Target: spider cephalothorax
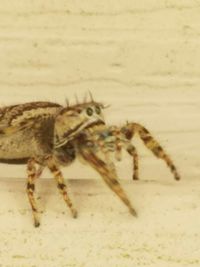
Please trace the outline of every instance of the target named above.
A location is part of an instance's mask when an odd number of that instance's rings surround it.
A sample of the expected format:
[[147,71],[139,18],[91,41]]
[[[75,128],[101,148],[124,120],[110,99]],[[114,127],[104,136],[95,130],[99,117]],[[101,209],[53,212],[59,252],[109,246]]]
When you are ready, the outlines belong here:
[[64,108],[57,114],[54,129],[55,133],[54,148],[57,148],[62,146],[68,142],[70,140],[74,139],[75,136],[80,133],[83,129],[87,128],[91,128],[94,126],[101,124],[105,124],[102,112],[103,105],[99,103],[91,102],[88,103],[80,104]]

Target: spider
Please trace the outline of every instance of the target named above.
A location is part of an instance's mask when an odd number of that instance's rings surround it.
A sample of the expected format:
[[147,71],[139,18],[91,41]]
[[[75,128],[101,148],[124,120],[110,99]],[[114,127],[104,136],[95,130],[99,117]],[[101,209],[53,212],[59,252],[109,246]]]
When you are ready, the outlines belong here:
[[40,177],[45,167],[48,167],[53,174],[56,180],[58,188],[64,198],[72,213],[73,217],[77,217],[77,211],[73,206],[67,192],[67,188],[59,166],[67,166],[73,162],[77,156],[85,162],[93,167],[101,176],[105,182],[118,196],[127,207],[132,215],[138,216],[126,194],[120,185],[114,163],[110,159],[110,154],[115,153],[117,159],[121,161],[121,152],[124,148],[133,158],[133,179],[138,180],[138,155],[136,149],[131,142],[134,134],[138,133],[145,145],[159,158],[163,159],[167,164],[173,173],[176,180],[181,179],[175,167],[170,158],[159,144],[144,127],[136,123],[128,123],[121,127],[105,125],[102,113],[103,105],[98,103],[91,99],[91,102],[64,107],[54,103],[48,102],[35,102],[19,105],[7,107],[0,111],[0,162],[9,163],[27,163],[27,171],[28,175],[27,184],[27,193],[33,214],[34,224],[37,228],[40,224],[38,210],[34,196],[36,179]]

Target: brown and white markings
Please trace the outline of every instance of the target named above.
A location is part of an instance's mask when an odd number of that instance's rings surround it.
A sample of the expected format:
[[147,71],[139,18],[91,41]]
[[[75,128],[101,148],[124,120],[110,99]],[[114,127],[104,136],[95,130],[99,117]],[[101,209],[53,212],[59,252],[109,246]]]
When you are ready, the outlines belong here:
[[[68,146],[68,143],[76,137],[83,129],[93,127],[100,124],[104,124],[104,119],[101,111],[104,105],[90,100],[90,102],[67,107],[63,107],[55,103],[45,102],[35,102],[5,107],[0,110],[0,161],[10,163],[19,161],[20,162],[27,161],[27,170],[28,174],[27,191],[29,200],[33,211],[34,223],[36,227],[40,225],[38,214],[38,209],[34,198],[35,186],[35,180],[42,171],[42,166],[47,166],[52,173],[57,183],[57,185],[72,213],[73,217],[77,217],[77,213],[67,193],[67,188],[65,183],[56,158],[56,152],[54,156],[54,149],[62,150],[62,147]],[[71,157],[64,159],[64,163],[67,164]],[[41,167],[37,170],[35,166],[37,162]]]
[[[118,196],[128,208],[131,214],[135,216],[137,215],[129,200],[121,186],[118,179],[114,164],[110,159],[110,153],[115,153],[117,160],[121,160],[121,152],[124,148],[133,158],[133,179],[138,179],[138,155],[136,149],[131,142],[134,135],[138,134],[148,148],[159,158],[163,159],[167,164],[173,174],[175,179],[179,181],[180,177],[173,163],[170,158],[159,144],[144,127],[136,123],[128,123],[122,127],[104,125],[103,115],[101,111],[104,106],[92,100],[91,102],[69,106],[65,108],[57,104],[48,102],[35,102],[26,104],[7,107],[0,111],[0,162],[11,163],[22,163],[27,162],[27,170],[28,174],[27,191],[30,203],[32,208],[35,227],[39,226],[38,209],[34,198],[35,184],[35,180],[41,175],[44,168],[47,166],[52,173],[57,183],[58,188],[71,211],[73,217],[77,217],[77,212],[73,206],[67,192],[67,187],[59,167],[68,165],[74,161],[77,155],[82,159],[99,173],[105,182]],[[35,165],[39,166],[38,170]]]

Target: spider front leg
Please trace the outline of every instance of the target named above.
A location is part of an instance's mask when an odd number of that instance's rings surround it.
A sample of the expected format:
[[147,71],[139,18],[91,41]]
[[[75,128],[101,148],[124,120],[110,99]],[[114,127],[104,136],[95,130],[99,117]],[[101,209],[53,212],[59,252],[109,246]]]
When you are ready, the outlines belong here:
[[[139,124],[135,123],[126,123],[128,124],[124,127],[122,127],[122,131],[125,136],[130,141],[135,133],[139,134],[140,137],[146,146],[146,147],[150,149],[155,156],[159,158],[164,160],[170,169],[174,176],[175,180],[180,180],[180,176],[175,166],[170,158],[165,152],[164,150],[157,141],[153,138],[148,130]],[[130,151],[126,150],[130,153]]]
[[90,149],[84,147],[80,149],[80,153],[84,160],[92,166],[101,176],[105,182],[110,188],[111,190],[117,194],[117,195],[121,200],[128,208],[130,212],[133,216],[137,216],[137,214],[135,210],[132,206],[129,200],[121,186],[117,179],[117,175],[115,170],[114,165],[109,164],[109,165],[104,162],[103,160],[96,156],[94,152]]
[[34,195],[35,189],[35,181],[38,176],[37,174],[37,170],[35,166],[36,163],[34,159],[29,159],[27,163],[27,171],[28,175],[27,186],[27,191],[28,197],[32,210],[34,221],[35,228],[40,226],[39,216],[38,215],[38,210],[35,199]]
[[[99,136],[104,140],[101,140],[101,144],[102,142],[104,144],[100,146],[100,141],[98,139],[93,141],[95,141],[100,149],[105,155],[105,156],[112,152],[114,153],[116,160],[121,161],[122,157],[122,149],[126,149],[129,154],[133,157],[133,177],[134,181],[139,179],[138,174],[138,154],[136,149],[130,142],[127,138],[121,131],[125,129],[114,126],[113,126],[102,129],[102,130],[99,134]],[[106,162],[108,162],[107,159]]]
[[64,200],[68,206],[71,212],[73,217],[76,218],[77,216],[77,212],[75,208],[74,208],[71,200],[68,195],[67,191],[67,187],[64,180],[63,176],[56,163],[52,156],[49,156],[47,159],[47,165],[49,169],[53,175],[56,181],[57,185],[58,188],[60,192],[63,196]]

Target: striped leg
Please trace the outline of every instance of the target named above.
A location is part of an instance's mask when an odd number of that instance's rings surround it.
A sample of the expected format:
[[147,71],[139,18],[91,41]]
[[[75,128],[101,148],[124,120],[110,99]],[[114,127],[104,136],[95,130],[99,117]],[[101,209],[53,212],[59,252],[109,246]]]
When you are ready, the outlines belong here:
[[35,228],[40,226],[40,223],[38,215],[38,210],[35,199],[34,195],[35,189],[35,180],[37,177],[37,171],[35,165],[36,164],[34,159],[30,159],[27,164],[28,181],[27,182],[27,191],[28,197],[32,210],[34,221]]
[[121,137],[120,139],[121,135],[119,134],[121,134],[119,130],[118,131],[114,130],[116,131],[113,131],[113,135],[115,136],[115,156],[116,160],[121,161],[122,155],[122,148]]
[[133,158],[133,180],[139,180],[138,169],[138,156],[136,148],[132,145],[130,144],[127,149],[127,151]]
[[37,170],[36,177],[37,179],[41,176],[43,171],[45,167],[46,166],[39,165],[39,168]]
[[160,146],[158,142],[153,138],[148,130],[142,126],[136,123],[129,123],[128,122],[127,127],[132,133],[138,133],[140,137],[143,141],[147,148],[149,148],[155,156],[159,158],[164,160],[170,169],[173,174],[175,179],[178,180],[180,180],[180,175],[179,175],[175,166],[169,156],[165,153],[164,149]]
[[52,173],[57,183],[57,186],[60,192],[63,196],[64,200],[70,209],[73,217],[76,218],[77,216],[77,212],[75,208],[74,208],[72,203],[68,195],[67,191],[67,187],[65,183],[64,179],[61,172],[54,161],[52,157],[49,157],[47,160],[47,165],[49,169]]
[[110,188],[113,192],[115,192],[122,201],[129,209],[130,213],[134,216],[137,216],[137,214],[126,195],[117,179],[117,175],[113,164],[111,168],[111,166],[110,164],[108,165],[94,154],[92,151],[85,148],[84,148],[79,151],[84,159],[85,160],[100,174],[106,183]]

